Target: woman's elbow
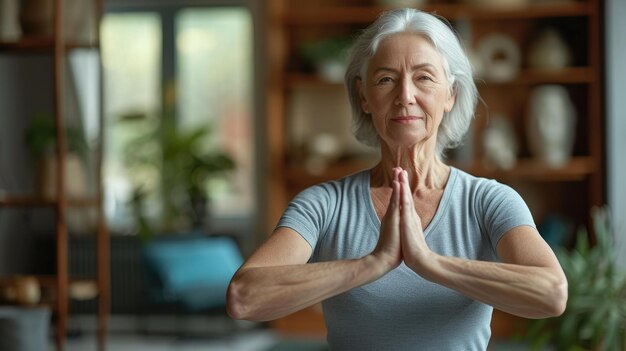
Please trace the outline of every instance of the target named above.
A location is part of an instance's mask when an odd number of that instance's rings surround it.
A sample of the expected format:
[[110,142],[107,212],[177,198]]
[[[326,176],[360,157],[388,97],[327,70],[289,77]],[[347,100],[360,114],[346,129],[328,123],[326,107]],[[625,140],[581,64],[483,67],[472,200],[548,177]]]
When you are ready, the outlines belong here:
[[233,319],[237,320],[248,319],[247,317],[244,289],[241,285],[243,285],[235,277],[229,284],[227,291],[226,300],[226,307],[228,315]]
[[566,308],[568,299],[568,284],[567,280],[564,276],[554,283],[551,293],[551,297],[549,300],[548,298],[549,304],[547,307],[547,314],[546,318],[553,317],[557,317],[563,314]]

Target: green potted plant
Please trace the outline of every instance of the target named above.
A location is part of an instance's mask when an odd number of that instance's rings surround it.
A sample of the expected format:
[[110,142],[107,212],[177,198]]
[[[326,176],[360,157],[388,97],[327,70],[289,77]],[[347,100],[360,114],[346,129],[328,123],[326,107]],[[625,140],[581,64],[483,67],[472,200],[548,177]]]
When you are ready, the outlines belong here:
[[[134,186],[134,193],[132,205],[137,222],[140,237],[147,241],[156,232],[177,232],[202,226],[209,200],[206,183],[215,177],[224,175],[234,168],[234,162],[228,155],[220,151],[206,151],[205,147],[211,133],[208,127],[185,129],[177,127],[172,118],[164,116],[152,128],[132,139],[125,147],[125,163],[130,172],[139,172],[149,169],[160,174],[160,183],[150,189],[138,182]],[[150,222],[146,217],[144,207],[146,196],[155,196],[162,205],[162,213],[158,223]],[[148,117],[139,114],[125,116],[125,123],[140,123]]]
[[569,250],[559,250],[557,255],[568,279],[569,297],[565,312],[560,317],[532,321],[525,335],[534,350],[539,350],[549,344],[560,350],[570,351],[577,350],[626,350],[626,274],[616,263],[615,239],[608,208],[592,209],[593,223],[597,241],[595,246],[590,246],[586,229],[579,230],[575,249]]
[[[26,132],[25,141],[32,157],[37,163],[39,179],[38,184],[40,195],[46,199],[56,199],[56,178],[57,156],[55,151],[56,139],[56,128],[54,119],[45,113],[34,116]],[[66,140],[65,171],[71,181],[66,183],[66,191],[68,196],[77,197],[83,196],[87,190],[87,181],[85,171],[85,165],[88,148],[82,129],[72,126],[66,126],[65,131]]]
[[338,83],[342,82],[345,74],[347,53],[351,43],[350,38],[340,37],[331,37],[317,41],[311,41],[304,43],[301,49],[301,55],[307,62],[314,66],[321,78],[329,82]]

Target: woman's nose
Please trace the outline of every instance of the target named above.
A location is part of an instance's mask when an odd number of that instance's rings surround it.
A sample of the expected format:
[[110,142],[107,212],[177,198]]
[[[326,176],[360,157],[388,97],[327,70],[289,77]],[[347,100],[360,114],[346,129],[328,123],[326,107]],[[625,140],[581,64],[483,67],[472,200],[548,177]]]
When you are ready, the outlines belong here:
[[403,79],[400,85],[398,95],[396,98],[396,104],[403,106],[407,106],[412,105],[416,103],[416,88],[413,81],[409,79]]

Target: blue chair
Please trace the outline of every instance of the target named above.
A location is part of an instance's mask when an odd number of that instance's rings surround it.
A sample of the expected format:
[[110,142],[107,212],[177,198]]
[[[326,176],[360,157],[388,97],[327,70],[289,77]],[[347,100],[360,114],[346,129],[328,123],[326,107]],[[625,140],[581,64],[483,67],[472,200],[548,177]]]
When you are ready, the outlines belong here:
[[229,237],[218,237],[191,235],[177,235],[164,238],[158,238],[144,245],[143,250],[143,259],[145,263],[148,275],[148,292],[152,301],[158,303],[178,303],[187,311],[195,312],[225,308],[227,287],[233,275],[243,262],[243,258],[235,241]]

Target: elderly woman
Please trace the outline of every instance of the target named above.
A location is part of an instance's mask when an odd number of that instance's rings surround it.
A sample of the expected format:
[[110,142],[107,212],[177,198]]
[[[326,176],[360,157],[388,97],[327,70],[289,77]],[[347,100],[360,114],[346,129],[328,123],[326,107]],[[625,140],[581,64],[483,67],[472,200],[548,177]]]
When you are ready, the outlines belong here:
[[486,350],[490,337],[490,322],[493,308],[527,318],[542,318],[560,315],[564,310],[567,298],[567,281],[554,254],[538,233],[528,207],[514,190],[493,180],[478,178],[445,164],[442,159],[443,150],[457,145],[468,128],[474,112],[477,96],[469,62],[453,32],[438,18],[412,8],[386,12],[358,38],[351,53],[346,80],[354,117],[356,136],[362,142],[379,147],[381,158],[376,166],[341,179],[314,186],[302,192],[290,203],[273,234],[243,265],[232,280],[228,293],[228,311],[233,318],[260,321],[276,319],[322,301],[330,348],[337,350]]

